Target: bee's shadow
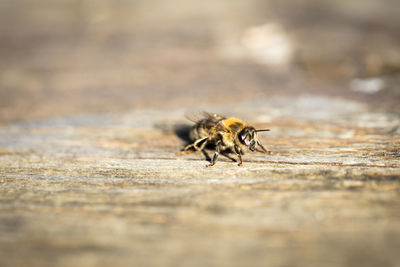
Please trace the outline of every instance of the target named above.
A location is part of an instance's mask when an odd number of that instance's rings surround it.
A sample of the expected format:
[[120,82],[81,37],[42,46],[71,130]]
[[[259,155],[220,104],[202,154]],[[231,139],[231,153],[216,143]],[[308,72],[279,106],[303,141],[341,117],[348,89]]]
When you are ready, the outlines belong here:
[[161,131],[165,134],[173,134],[175,135],[183,141],[185,142],[185,145],[191,143],[190,134],[190,132],[192,128],[193,127],[187,124],[183,124],[163,123],[158,123],[154,125],[154,128]]
[[187,145],[191,143],[190,132],[192,128],[192,126],[183,124],[176,124],[178,125],[173,125],[172,128],[173,133],[183,141],[185,142],[185,145]]

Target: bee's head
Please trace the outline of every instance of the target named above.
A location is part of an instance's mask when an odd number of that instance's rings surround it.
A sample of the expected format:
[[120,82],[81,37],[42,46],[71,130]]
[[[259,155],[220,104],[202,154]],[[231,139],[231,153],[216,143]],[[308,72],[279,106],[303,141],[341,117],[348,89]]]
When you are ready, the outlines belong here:
[[259,140],[258,141],[258,136],[257,132],[260,131],[269,131],[269,129],[257,130],[254,127],[250,126],[246,126],[240,133],[239,131],[238,137],[240,142],[248,147],[251,151],[255,151],[257,143],[261,148],[263,148]]
[[247,126],[240,132],[238,136],[241,143],[245,145],[252,151],[256,150],[255,149],[255,146],[258,139],[256,130],[254,127],[248,126]]

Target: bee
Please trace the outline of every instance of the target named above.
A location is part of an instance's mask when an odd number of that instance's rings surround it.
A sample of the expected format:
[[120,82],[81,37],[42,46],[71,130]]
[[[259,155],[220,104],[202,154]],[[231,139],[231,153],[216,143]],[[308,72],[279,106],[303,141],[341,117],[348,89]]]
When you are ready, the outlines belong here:
[[215,152],[210,164],[207,166],[214,166],[220,153],[229,157],[228,154],[232,152],[236,154],[239,160],[238,166],[241,166],[243,162],[242,158],[245,148],[255,152],[257,144],[261,149],[263,153],[270,153],[263,146],[259,140],[257,132],[268,131],[271,129],[256,129],[252,126],[248,125],[245,121],[232,117],[227,118],[223,116],[204,112],[203,114],[203,118],[199,120],[194,120],[186,116],[187,118],[195,123],[190,132],[189,137],[193,142],[185,147],[183,151],[187,151],[191,149],[198,151],[202,151],[208,145],[215,145]]

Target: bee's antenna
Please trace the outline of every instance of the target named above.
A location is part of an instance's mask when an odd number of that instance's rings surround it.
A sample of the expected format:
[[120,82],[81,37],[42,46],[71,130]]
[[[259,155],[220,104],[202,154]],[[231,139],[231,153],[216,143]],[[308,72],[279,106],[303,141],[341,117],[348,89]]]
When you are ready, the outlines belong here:
[[256,129],[256,132],[269,131],[271,130],[269,129]]

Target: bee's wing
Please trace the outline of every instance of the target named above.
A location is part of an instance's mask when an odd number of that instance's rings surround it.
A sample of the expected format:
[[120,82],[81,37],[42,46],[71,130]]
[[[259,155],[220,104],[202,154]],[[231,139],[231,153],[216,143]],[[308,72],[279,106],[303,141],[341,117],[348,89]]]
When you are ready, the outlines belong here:
[[184,114],[185,118],[195,123],[196,123],[202,119],[199,115],[198,117],[198,114]]
[[219,115],[215,113],[211,113],[204,111],[200,114],[202,114],[203,118],[209,119],[216,122],[219,122],[225,119],[227,118],[221,115]]
[[205,120],[205,119],[211,122],[216,123],[221,120],[225,119],[225,117],[217,114],[211,113],[204,111],[201,112],[196,114],[185,114],[184,116],[189,120],[195,123],[199,122],[201,120]]
[[214,126],[217,131],[224,132],[230,132],[230,130],[224,126],[221,122],[222,121],[218,121],[215,125],[214,123]]
[[226,128],[222,122],[227,118],[225,117],[214,113],[210,113],[203,111],[202,113],[204,118],[203,122],[207,128],[212,129],[213,127],[216,131],[221,132],[229,132],[229,129]]

